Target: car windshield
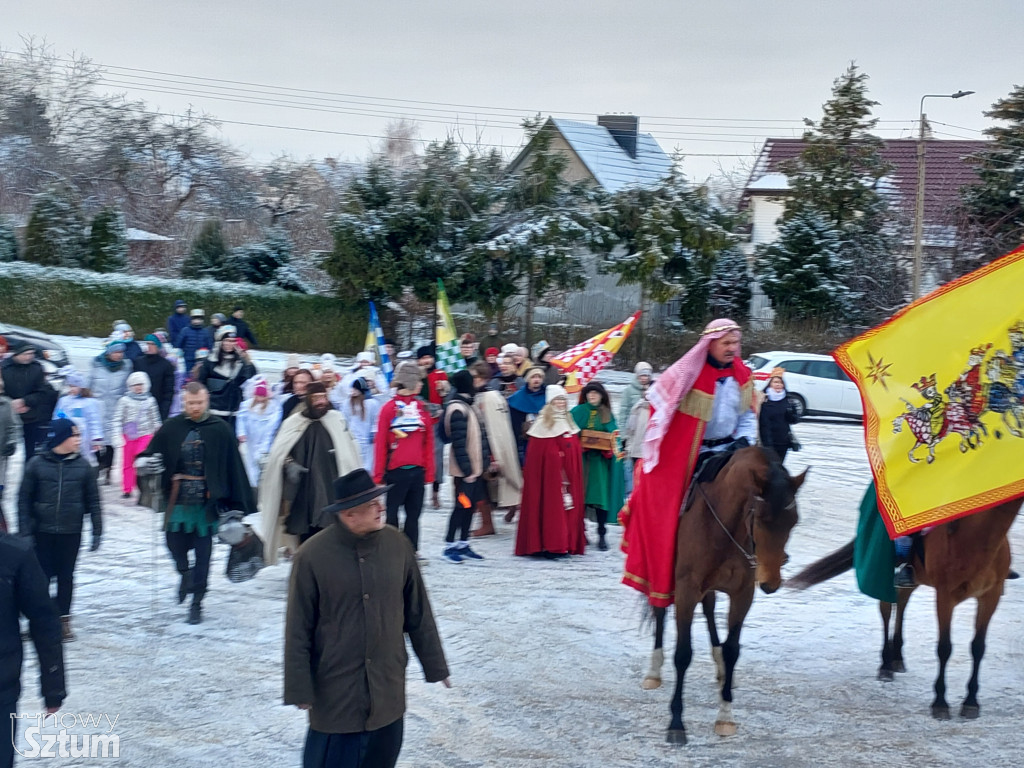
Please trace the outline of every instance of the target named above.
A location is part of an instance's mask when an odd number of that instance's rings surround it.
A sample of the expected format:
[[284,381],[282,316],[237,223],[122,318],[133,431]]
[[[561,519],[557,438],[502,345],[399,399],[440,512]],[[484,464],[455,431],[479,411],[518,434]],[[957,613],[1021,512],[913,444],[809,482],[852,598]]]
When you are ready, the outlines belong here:
[[768,358],[753,354],[747,362],[747,366],[752,370],[758,370],[770,361]]

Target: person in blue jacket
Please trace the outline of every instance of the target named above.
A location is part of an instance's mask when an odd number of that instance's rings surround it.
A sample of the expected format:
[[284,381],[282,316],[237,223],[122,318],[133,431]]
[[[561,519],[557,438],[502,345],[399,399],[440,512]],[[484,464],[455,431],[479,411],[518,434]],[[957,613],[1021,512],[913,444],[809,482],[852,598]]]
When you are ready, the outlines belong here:
[[189,325],[189,319],[187,303],[183,299],[179,299],[174,302],[174,313],[167,318],[166,327],[170,338],[172,342],[176,340],[181,331]]
[[202,309],[196,308],[191,311],[189,325],[182,329],[174,341],[174,346],[182,351],[184,359],[186,371],[190,371],[195,367],[196,353],[199,349],[211,349],[215,343],[212,334],[209,328],[204,325],[205,314]]

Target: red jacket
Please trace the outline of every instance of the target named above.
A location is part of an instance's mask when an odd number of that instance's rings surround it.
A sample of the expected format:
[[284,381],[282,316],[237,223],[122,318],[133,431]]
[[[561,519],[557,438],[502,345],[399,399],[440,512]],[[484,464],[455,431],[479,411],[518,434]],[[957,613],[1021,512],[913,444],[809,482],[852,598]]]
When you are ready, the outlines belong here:
[[[425,483],[434,483],[435,473],[433,422],[423,401],[417,396],[397,395],[382,406],[379,414],[377,433],[374,446],[374,482],[381,485],[386,471],[404,466],[417,466],[425,468]],[[406,437],[398,437],[400,431]]]

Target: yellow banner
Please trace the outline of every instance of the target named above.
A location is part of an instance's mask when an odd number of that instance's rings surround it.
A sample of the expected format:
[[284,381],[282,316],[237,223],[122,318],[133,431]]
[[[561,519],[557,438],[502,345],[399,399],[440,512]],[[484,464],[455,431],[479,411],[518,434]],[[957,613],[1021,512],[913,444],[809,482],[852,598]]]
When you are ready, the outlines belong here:
[[863,401],[867,450],[877,487],[879,504],[891,538],[990,507],[1024,494],[1024,251],[1023,247],[913,303],[885,323],[841,346],[833,356],[858,386]]

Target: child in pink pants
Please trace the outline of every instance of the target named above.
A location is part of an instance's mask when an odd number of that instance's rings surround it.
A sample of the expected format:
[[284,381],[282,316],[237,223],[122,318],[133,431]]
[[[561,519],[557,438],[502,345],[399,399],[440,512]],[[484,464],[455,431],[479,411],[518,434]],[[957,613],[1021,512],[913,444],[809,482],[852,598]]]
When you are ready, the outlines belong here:
[[161,424],[158,406],[154,397],[149,393],[150,381],[147,374],[139,370],[127,376],[127,394],[121,397],[118,401],[114,424],[114,435],[120,435],[123,447],[122,462],[122,484],[123,498],[129,498],[136,485],[136,476],[134,466],[135,459],[146,447]]

